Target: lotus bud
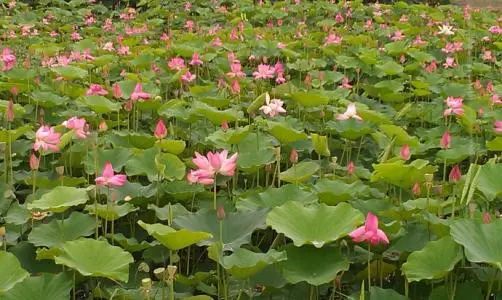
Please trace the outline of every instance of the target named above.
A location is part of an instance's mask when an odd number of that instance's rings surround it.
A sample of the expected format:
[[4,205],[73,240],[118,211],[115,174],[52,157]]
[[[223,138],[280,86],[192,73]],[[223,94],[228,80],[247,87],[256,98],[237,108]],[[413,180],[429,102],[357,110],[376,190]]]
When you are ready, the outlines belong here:
[[154,100],[161,101],[162,99],[163,98],[159,95],[158,94],[155,98],[154,96]]
[[355,165],[353,161],[350,161],[347,167],[347,171],[349,175],[353,175],[355,171]]
[[224,132],[225,131],[229,129],[229,125],[227,121],[225,119],[221,124],[221,128]]
[[403,160],[409,160],[411,156],[411,153],[409,145],[406,144],[402,146],[400,151],[400,155]]
[[39,165],[40,161],[38,157],[37,157],[35,153],[32,153],[29,160],[30,169],[33,170],[37,170],[39,169]]
[[296,164],[298,161],[298,153],[296,149],[294,148],[293,148],[290,153],[289,159],[291,163]]
[[99,123],[98,130],[100,132],[104,132],[108,130],[108,128],[107,124],[105,120],[103,120]]
[[449,178],[450,182],[458,182],[462,176],[461,171],[458,165],[455,165],[451,170],[449,174]]
[[420,183],[419,182],[415,182],[414,186],[413,184],[412,192],[415,196],[419,196],[421,193]]
[[440,143],[441,148],[446,149],[450,148],[451,144],[451,136],[449,132],[447,131],[446,131],[441,138]]
[[167,273],[168,277],[167,280],[172,281],[174,281],[176,272],[177,272],[177,266],[171,265],[170,264],[167,268]]
[[226,215],[225,210],[223,205],[219,205],[217,208],[216,214],[217,216],[218,221],[223,221],[225,219]]
[[155,276],[157,279],[162,281],[165,280],[166,269],[162,267],[158,268],[156,268],[153,272]]
[[163,121],[161,120],[160,119],[157,123],[157,124],[154,131],[154,135],[158,140],[165,138],[167,135],[167,129]]
[[122,97],[123,95],[123,93],[119,84],[117,83],[115,83],[112,87],[112,93],[114,98],[118,98],[117,99]]
[[64,166],[59,166],[55,168],[56,173],[60,176],[60,177],[64,175],[64,168],[65,170]]
[[6,118],[8,122],[13,122],[14,118],[15,118],[14,109],[14,104],[12,100],[10,100],[7,105],[6,114]]
[[[492,219],[490,213],[488,212],[483,212],[482,216],[482,220],[484,224],[488,224],[491,223]],[[0,234],[1,236],[1,232]]]

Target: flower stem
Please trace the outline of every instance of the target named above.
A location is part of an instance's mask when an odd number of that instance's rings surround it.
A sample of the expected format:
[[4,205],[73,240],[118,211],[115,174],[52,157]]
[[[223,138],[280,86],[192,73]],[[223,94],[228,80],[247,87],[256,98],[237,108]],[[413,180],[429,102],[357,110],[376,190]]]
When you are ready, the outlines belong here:
[[372,244],[368,243],[368,259],[367,263],[368,277],[368,291],[370,290],[371,284],[371,245]]

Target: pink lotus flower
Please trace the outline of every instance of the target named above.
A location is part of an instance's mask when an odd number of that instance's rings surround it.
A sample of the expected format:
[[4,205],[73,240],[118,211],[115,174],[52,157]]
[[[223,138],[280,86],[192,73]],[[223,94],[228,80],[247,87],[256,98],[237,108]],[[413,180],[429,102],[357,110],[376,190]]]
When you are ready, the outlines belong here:
[[451,145],[451,136],[449,132],[450,131],[446,131],[442,136],[440,140],[440,144],[441,148],[445,149],[449,149]]
[[378,217],[374,215],[370,212],[368,212],[366,219],[365,225],[358,228],[350,233],[349,235],[354,242],[358,243],[366,241],[372,245],[377,245],[381,243],[385,244],[389,244],[389,241],[386,235],[382,230],[378,228]]
[[77,137],[77,138],[84,139],[89,135],[88,128],[88,126],[85,119],[83,118],[72,117],[66,121],[65,121],[61,124],[68,129],[74,130],[73,131]]
[[405,36],[402,31],[399,30],[395,32],[391,38],[392,41],[400,41],[404,39],[405,37]]
[[81,35],[77,32],[76,31],[71,34],[71,38],[73,41],[77,41],[82,39]]
[[236,167],[236,163],[238,155],[237,152],[228,158],[228,150],[224,150],[220,152],[210,152],[205,156],[203,156],[197,152],[195,152],[195,158],[191,161],[199,168],[196,170],[191,170],[187,176],[188,182],[193,183],[210,184],[214,183],[214,177],[218,174],[226,176],[233,176],[235,172]]
[[154,132],[154,136],[158,139],[162,139],[166,137],[167,135],[167,129],[163,121],[161,120],[159,120],[156,125]]
[[54,127],[50,127],[43,124],[37,131],[35,135],[35,142],[33,146],[33,151],[40,151],[41,148],[44,151],[50,150],[55,152],[59,152],[59,148],[60,138],[61,134],[55,131]]
[[463,43],[461,42],[454,42],[452,43],[447,43],[443,49],[442,47],[442,52],[449,54],[451,54],[462,51],[463,49]]
[[290,153],[289,159],[292,164],[296,164],[298,162],[299,154],[298,156],[298,151],[294,148],[293,147]]
[[486,50],[483,54],[482,59],[486,61],[494,61],[495,59],[493,55],[492,56],[492,51]]
[[502,134],[502,120],[498,120],[494,122],[494,131],[499,134]]
[[258,67],[257,71],[253,72],[253,75],[255,79],[270,79],[274,77],[275,71],[273,67],[269,65],[265,64],[259,64]]
[[119,84],[118,83],[114,83],[112,87],[112,93],[113,97],[117,99],[122,97],[123,95],[123,93]]
[[233,78],[245,77],[247,75],[243,72],[242,71],[242,67],[240,63],[241,62],[235,62],[235,61],[230,64],[230,66],[231,72],[228,72],[227,75],[228,77]]
[[241,91],[239,81],[237,80],[233,80],[230,86],[230,92],[235,95],[238,94],[240,94]]
[[362,121],[362,118],[358,115],[357,114],[356,107],[355,103],[350,103],[347,107],[346,111],[342,114],[340,114],[335,118],[338,120],[347,120],[352,118],[357,120]]
[[33,170],[38,170],[39,168],[40,159],[37,157],[35,153],[32,153],[29,160],[30,169]]
[[452,57],[447,57],[445,63],[443,63],[443,67],[446,69],[449,68],[453,68],[457,66],[457,65],[454,58]]
[[350,83],[350,81],[348,77],[344,76],[340,85],[338,86],[341,88],[347,89],[351,89],[353,87]]
[[11,49],[9,48],[4,48],[0,57],[3,63],[2,71],[6,71],[10,70],[15,66],[16,60],[16,56],[13,54]]
[[450,182],[458,182],[462,176],[461,171],[458,165],[454,165],[449,174],[449,178]]
[[412,43],[413,46],[423,46],[427,44],[427,42],[422,40],[420,36],[420,35],[416,37]]
[[265,114],[271,117],[275,117],[275,116],[280,114],[281,113],[286,113],[286,111],[283,107],[284,102],[282,100],[278,99],[270,99],[270,94],[269,96],[268,91],[265,96],[266,105],[261,106],[259,109],[260,110]]
[[115,49],[113,45],[113,42],[107,42],[103,45],[102,49],[107,51],[111,52],[115,51]]
[[108,91],[98,84],[91,84],[89,88],[86,93],[87,96],[96,96],[101,95],[103,96],[108,94]]
[[455,115],[459,115],[459,116],[463,115],[464,111],[463,106],[463,98],[459,97],[457,98],[449,96],[445,101],[448,107],[449,108],[445,109],[443,114],[444,116]]
[[142,99],[146,100],[151,98],[151,94],[144,92],[143,91],[142,85],[141,83],[137,83],[133,92],[130,97],[131,100],[134,101],[141,99]]
[[196,79],[196,75],[191,73],[192,72],[188,71],[186,73],[181,76],[182,81],[186,82],[184,83],[189,83],[195,80]]
[[324,44],[324,46],[331,45],[338,45],[342,43],[343,37],[339,36],[334,33],[330,33],[325,39]]
[[437,63],[434,59],[430,64],[425,67],[425,71],[428,73],[431,73],[435,71],[436,69],[437,71]]
[[104,168],[102,172],[102,176],[96,178],[95,181],[98,186],[114,187],[118,187],[122,186],[126,183],[127,179],[126,175],[122,174],[115,174],[113,168],[112,164],[110,162],[106,162]]
[[347,172],[349,176],[350,174],[350,176],[354,174],[356,169],[354,162],[352,160],[348,163],[347,168]]
[[420,184],[419,182],[415,182],[415,183],[412,188],[412,192],[415,196],[419,196],[421,193],[421,189]]
[[172,58],[168,63],[168,65],[169,69],[177,71],[184,69],[186,67],[185,64],[184,59],[179,57],[174,57],[176,58]]
[[408,144],[406,144],[402,146],[400,151],[400,155],[403,160],[409,160],[411,156],[411,153],[410,148]]
[[203,63],[203,62],[200,58],[199,54],[196,51],[192,56],[192,58],[189,64],[193,66],[202,65]]

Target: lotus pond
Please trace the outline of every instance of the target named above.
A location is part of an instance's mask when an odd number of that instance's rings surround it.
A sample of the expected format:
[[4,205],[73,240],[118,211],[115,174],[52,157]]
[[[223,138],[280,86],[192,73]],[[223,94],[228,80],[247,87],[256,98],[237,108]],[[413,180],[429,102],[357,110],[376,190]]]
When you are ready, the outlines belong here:
[[502,76],[502,20],[499,12],[456,6],[430,6],[400,2],[391,5],[328,1],[177,1],[143,0],[132,4],[77,0],[43,0],[28,4],[11,0],[0,0],[0,153],[0,300],[116,299],[300,299],[493,299],[502,297]]

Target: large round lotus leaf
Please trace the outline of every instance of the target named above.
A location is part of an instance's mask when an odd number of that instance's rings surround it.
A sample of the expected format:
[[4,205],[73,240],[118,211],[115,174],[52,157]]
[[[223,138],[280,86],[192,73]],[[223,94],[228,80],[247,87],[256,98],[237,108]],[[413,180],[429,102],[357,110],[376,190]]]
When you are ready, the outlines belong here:
[[409,188],[417,182],[423,182],[425,173],[432,174],[437,170],[437,166],[428,165],[429,161],[418,159],[407,165],[403,160],[399,160],[392,162],[386,162],[373,165],[374,171],[371,176],[371,182],[381,181],[396,185],[403,188]]
[[181,154],[184,150],[186,146],[186,145],[185,141],[181,140],[176,140],[164,139],[160,141],[159,140],[158,146],[164,151],[177,155]]
[[329,131],[337,133],[342,137],[347,139],[354,140],[361,138],[361,137],[373,132],[375,129],[367,122],[363,122],[352,119],[341,121],[329,121],[326,123],[326,127]]
[[286,252],[279,252],[275,250],[270,250],[266,253],[258,253],[242,248],[238,248],[235,252],[228,256],[223,256],[220,260],[221,265],[233,276],[239,279],[243,279],[248,278],[261,271],[267,266],[287,259]]
[[318,248],[320,248],[327,243],[332,242],[348,234],[364,221],[364,217],[361,212],[355,209],[347,203],[341,203],[336,206],[328,206],[324,204],[306,207],[302,204],[298,202],[289,202],[281,206],[275,208],[268,214],[266,222],[270,226],[276,231],[292,239],[296,246],[301,246],[305,244],[311,244]]
[[108,149],[104,150],[100,149],[97,152],[93,151],[89,151],[86,158],[83,161],[85,168],[86,173],[90,174],[94,174],[96,172],[100,175],[106,162],[110,162],[113,167],[115,172],[120,172],[129,159],[133,152],[129,149],[123,148],[115,148],[113,149]]
[[153,246],[149,243],[143,240],[140,244],[134,237],[129,238],[125,237],[122,233],[118,233],[113,235],[109,234],[108,233],[107,237],[112,239],[119,245],[127,251],[130,252],[136,252],[144,250],[149,248]]
[[378,287],[372,286],[370,289],[371,300],[405,300],[409,299],[405,296],[400,294],[394,290],[390,289],[383,289]]
[[279,263],[280,267],[282,267],[283,275],[288,282],[294,284],[304,281],[312,285],[318,286],[330,282],[334,280],[339,272],[349,270],[349,260],[337,250],[329,247],[317,248],[311,246],[295,247],[292,245],[288,245],[285,249],[287,253],[287,260]]
[[326,96],[317,92],[297,92],[292,94],[291,93],[291,98],[296,102],[302,106],[307,107],[314,107],[323,105],[327,105],[329,102],[329,98]]
[[381,64],[376,65],[376,68],[382,72],[383,72],[384,75],[396,75],[402,73],[404,69],[401,65],[393,61],[388,61],[387,63]]
[[311,137],[311,138],[314,149],[318,155],[322,156],[326,156],[328,157],[331,155],[329,147],[328,142],[327,136],[323,136],[313,133],[312,132]]
[[360,181],[356,181],[350,184],[348,184],[342,181],[338,180],[321,179],[316,183],[315,187],[320,201],[329,205],[334,205],[340,202],[346,201],[357,198],[358,196],[369,195],[369,188],[364,184]]
[[288,125],[284,123],[277,122],[271,121],[267,121],[268,128],[268,132],[283,144],[286,144],[302,140],[305,140],[309,137],[304,132],[296,130],[292,128]]
[[72,281],[68,275],[64,273],[54,274],[44,273],[40,276],[30,277],[15,286],[2,296],[2,299],[7,300],[65,300],[70,299],[70,293],[72,286]]
[[[266,208],[251,212],[230,212],[226,213],[226,218],[221,222],[223,235],[221,239],[224,245],[223,248],[224,251],[232,251],[238,248],[242,245],[250,242],[252,233],[257,229],[265,227],[265,219],[267,211]],[[214,238],[203,241],[199,244],[208,245],[220,241],[220,224],[214,211],[200,210],[197,213],[181,216],[174,220],[174,224],[179,227],[194,231],[198,231],[211,233]]]
[[63,212],[69,208],[73,206],[84,204],[89,200],[87,190],[73,187],[62,186],[58,186],[53,189],[49,192],[45,194],[39,199],[32,202],[27,205],[28,209],[33,210],[48,210],[54,212]]
[[390,138],[394,138],[396,143],[400,145],[408,144],[409,146],[414,147],[418,146],[419,142],[417,137],[413,136],[411,136],[402,128],[398,126],[390,124],[383,124],[385,125],[380,125],[379,128],[384,134]]
[[243,151],[239,152],[238,162],[238,168],[243,171],[247,173],[253,173],[258,171],[262,167],[268,164],[273,163],[276,159],[273,151],[269,149],[260,149],[253,151]]
[[87,71],[81,68],[74,66],[63,66],[59,67],[52,67],[54,68],[50,69],[60,76],[65,77],[63,78],[71,80],[74,79],[82,79],[86,77],[87,77],[88,73]]
[[151,148],[149,149],[135,153],[127,162],[125,166],[126,174],[129,176],[146,175],[149,181],[151,182],[159,180],[159,172],[156,167],[155,160],[155,156],[159,153],[159,149]]
[[163,191],[176,199],[182,200],[186,200],[190,199],[191,200],[194,195],[198,193],[204,192],[204,187],[201,185],[188,183],[186,180],[179,180],[181,181],[164,182],[162,186]]
[[178,231],[168,226],[159,223],[153,224],[147,224],[140,220],[138,224],[157,240],[169,249],[172,250],[178,250],[208,239],[213,237],[210,233],[198,231],[191,231],[186,229],[182,229]]
[[156,168],[164,179],[173,180],[177,179],[180,180],[184,178],[186,171],[186,166],[176,155],[169,153],[161,153],[155,156],[155,164]]
[[0,251],[0,294],[10,289],[17,283],[24,280],[25,278],[29,276],[29,273],[22,268],[17,258],[13,254],[4,251]]
[[121,248],[111,245],[106,241],[90,239],[79,239],[79,240],[67,242],[62,246],[62,253],[55,257],[56,264],[61,264],[76,270],[84,276],[103,277],[114,280],[127,281],[129,276],[129,264],[134,261],[132,255]]
[[[125,204],[117,205],[98,204],[96,205],[92,204],[85,207],[85,210],[94,215],[97,214],[100,218],[105,219],[109,221],[113,221],[129,214],[131,212],[136,211],[140,208],[135,207],[129,203],[123,203]],[[96,209],[97,206],[97,211]]]
[[24,205],[20,205],[17,201],[13,203],[12,203],[8,210],[6,215],[4,217],[4,221],[7,223],[15,225],[22,225],[26,223],[31,217],[31,213]]
[[95,218],[91,216],[78,212],[73,212],[67,219],[63,220],[54,219],[48,223],[43,223],[33,228],[28,237],[28,241],[36,246],[51,247],[61,247],[64,242],[74,240],[80,237],[91,235],[94,231],[96,224]]
[[236,207],[239,209],[255,210],[261,208],[273,208],[284,204],[290,201],[297,201],[303,203],[311,203],[316,201],[317,197],[311,192],[297,185],[291,184],[287,184],[277,188],[270,188],[258,194],[252,194],[248,197],[244,198],[236,203]]
[[250,126],[246,126],[241,128],[233,129],[221,130],[221,129],[214,132],[207,137],[206,136],[206,141],[210,142],[218,148],[227,148],[231,145],[240,143],[250,132]]
[[438,279],[446,276],[463,257],[461,249],[459,245],[455,243],[451,237],[447,236],[439,240],[430,242],[421,250],[411,253],[408,257],[407,262],[402,265],[402,269],[409,282],[427,279]]
[[210,106],[202,102],[194,102],[192,109],[192,113],[197,116],[205,117],[215,125],[219,126],[225,121],[229,122],[233,122],[240,118],[242,114],[241,112],[233,109],[222,110],[218,110],[218,109]]
[[468,143],[470,144],[465,144],[457,146],[458,147],[438,151],[436,154],[436,160],[438,163],[442,163],[446,162],[449,165],[459,163],[469,157],[475,155],[475,151],[473,143]]
[[320,169],[319,164],[311,161],[303,161],[294,165],[287,170],[280,173],[279,176],[280,180],[292,183],[298,183],[306,181],[310,179],[312,175],[316,173]]
[[177,204],[170,204],[166,205],[163,207],[157,207],[157,206],[153,204],[149,204],[147,208],[151,210],[154,210],[157,218],[161,220],[167,220],[171,218],[172,220],[177,217],[179,216],[186,215],[190,213],[184,206],[179,203],[175,203]]
[[483,193],[483,194],[488,201],[491,201],[502,194],[502,164],[500,163],[496,164],[492,163],[487,163],[481,167],[478,179],[476,188]]
[[498,219],[488,224],[480,224],[473,220],[464,219],[456,221],[452,224],[450,233],[454,240],[463,246],[467,259],[472,262],[485,263],[491,264],[498,268],[502,271],[502,220]]
[[121,107],[120,103],[111,101],[107,98],[103,96],[97,96],[91,95],[93,96],[85,96],[78,98],[79,99],[77,100],[85,106],[99,114],[103,113],[103,114],[112,112],[113,111],[119,111]]

